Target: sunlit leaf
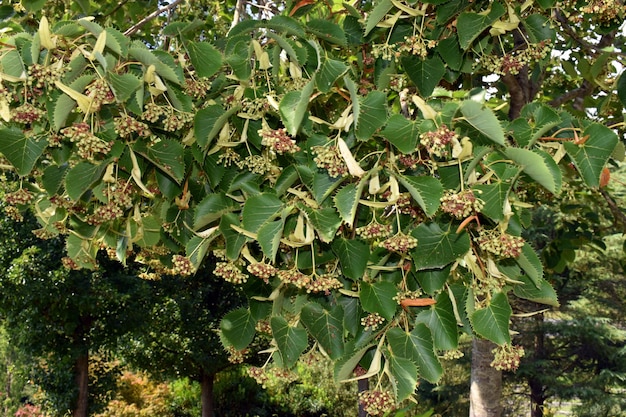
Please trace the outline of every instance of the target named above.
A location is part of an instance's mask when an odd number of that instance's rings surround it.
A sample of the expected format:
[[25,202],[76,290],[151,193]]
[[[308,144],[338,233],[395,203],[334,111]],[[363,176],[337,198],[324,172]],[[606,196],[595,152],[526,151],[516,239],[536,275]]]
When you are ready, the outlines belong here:
[[311,334],[318,342],[331,359],[337,359],[344,354],[343,327],[343,308],[338,305],[329,310],[324,309],[321,305],[315,302],[310,302],[303,307],[300,317],[302,322]]
[[286,319],[282,317],[276,316],[271,318],[271,323],[272,333],[282,359],[283,365],[288,368],[294,365],[302,353],[306,348],[308,344],[308,339],[306,330],[304,328],[297,326],[290,326]]
[[471,314],[470,319],[475,332],[479,335],[500,345],[504,344],[511,343],[509,332],[509,320],[512,313],[506,294],[499,292],[493,295],[487,307],[478,309]]

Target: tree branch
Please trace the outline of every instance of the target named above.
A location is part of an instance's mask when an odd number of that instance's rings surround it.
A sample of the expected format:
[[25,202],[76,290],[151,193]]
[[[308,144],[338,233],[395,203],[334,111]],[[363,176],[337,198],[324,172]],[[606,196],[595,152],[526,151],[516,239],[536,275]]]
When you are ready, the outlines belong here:
[[147,16],[125,31],[124,34],[126,36],[131,36],[141,29],[143,26],[161,14],[169,11],[174,8],[184,0],[176,0],[171,3],[155,11]]

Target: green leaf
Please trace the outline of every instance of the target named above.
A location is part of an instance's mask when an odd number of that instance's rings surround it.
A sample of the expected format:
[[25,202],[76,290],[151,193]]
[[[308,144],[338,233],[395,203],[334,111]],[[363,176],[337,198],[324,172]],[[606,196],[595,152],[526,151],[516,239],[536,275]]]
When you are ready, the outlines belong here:
[[483,32],[504,15],[506,11],[502,5],[498,2],[493,2],[491,5],[491,9],[488,14],[481,14],[470,12],[465,12],[460,14],[457,20],[457,29],[460,46],[465,50],[467,50],[475,39]]
[[232,311],[224,316],[220,323],[220,328],[223,336],[230,345],[237,350],[243,350],[251,343],[255,335],[255,331],[256,321],[252,316],[249,309],[245,308],[239,308],[239,309]]
[[242,248],[248,239],[246,236],[241,234],[232,228],[231,225],[234,225],[240,227],[238,216],[232,213],[227,213],[222,215],[220,221],[219,228],[225,240],[225,249],[227,258],[231,260],[235,260],[239,257]]
[[138,141],[133,148],[135,152],[140,154],[149,160],[160,170],[167,174],[179,184],[183,181],[186,169],[184,159],[184,147],[179,141],[171,139],[161,139],[161,140],[148,144],[142,141]]
[[276,316],[271,318],[270,322],[273,336],[281,356],[283,365],[288,368],[292,367],[297,361],[302,353],[306,348],[308,344],[307,332],[304,328],[291,326],[289,324],[283,317]]
[[396,356],[406,358],[417,364],[420,372],[420,376],[432,383],[436,383],[441,377],[443,373],[443,369],[435,353],[431,333],[429,329],[422,323],[418,323],[410,333],[404,331],[397,327],[391,328],[386,334],[390,349]]
[[211,142],[218,134],[229,118],[240,110],[240,106],[234,106],[230,109],[226,111],[222,106],[216,104],[214,105],[210,105],[202,109],[198,110],[194,118],[194,133],[198,143],[203,150],[207,149]]
[[272,39],[284,50],[294,63],[298,65],[305,65],[308,55],[307,49],[305,48],[303,44],[298,41],[295,41],[287,37],[280,36],[272,32],[269,32],[265,34],[268,38]]
[[311,79],[301,91],[291,91],[284,95],[283,99],[279,102],[279,111],[283,122],[289,134],[295,136],[297,133],[303,120],[308,107],[309,100],[313,91],[315,80]]
[[458,348],[458,328],[451,300],[446,292],[442,292],[437,298],[437,303],[426,310],[420,312],[416,318],[416,323],[422,323],[426,324],[432,333],[435,348],[439,350],[449,350]]
[[114,28],[108,27],[104,29],[107,35],[106,38],[106,45],[109,49],[115,53],[120,56],[125,57],[128,51],[129,42],[128,38],[121,32]]
[[412,55],[403,57],[401,61],[408,76],[418,89],[421,97],[425,98],[430,96],[443,77],[446,71],[446,67],[439,56],[434,56],[427,59],[423,59]]
[[538,286],[543,278],[543,266],[538,256],[530,244],[525,243],[523,247],[520,256],[516,258],[516,262],[522,269],[529,278]]
[[338,238],[333,241],[332,246],[332,251],[336,254],[341,266],[342,274],[351,279],[356,281],[362,279],[365,273],[369,256],[369,245],[359,240],[353,239]]
[[46,105],[48,113],[48,118],[50,123],[55,131],[58,131],[65,126],[68,116],[76,106],[76,102],[65,94],[52,94],[50,100],[47,101]]
[[568,154],[572,159],[586,185],[590,187],[598,187],[601,173],[618,142],[618,138],[614,131],[601,124],[593,123],[586,127],[581,136],[584,138],[588,137],[584,142],[578,145],[568,141],[563,143]]
[[185,247],[185,252],[188,258],[196,271],[200,267],[206,255],[211,243],[219,234],[213,233],[210,237],[206,238],[202,238],[198,236],[193,236],[187,243]]
[[443,187],[437,178],[429,176],[409,176],[397,175],[398,181],[408,190],[412,197],[422,209],[426,215],[430,217],[434,215],[440,204],[440,200],[443,195]]
[[282,218],[277,220],[268,222],[264,224],[258,229],[257,240],[265,256],[272,262],[275,260],[279,247],[281,237],[282,239],[284,224],[284,219]]
[[620,75],[618,79],[616,84],[617,94],[619,99],[622,104],[622,105],[626,107],[626,71],[623,71]]
[[538,14],[532,14],[524,19],[524,26],[528,29],[528,33],[530,37],[532,43],[537,43],[544,40],[550,40],[554,41],[556,37],[556,32],[553,26],[551,21],[546,17],[542,15]]
[[130,236],[134,236],[139,239],[132,242],[141,247],[151,247],[157,245],[160,241],[160,235],[162,227],[162,221],[155,216],[150,215],[150,216],[141,217],[139,224],[132,220],[131,227],[141,227],[141,232],[132,232]]
[[393,354],[393,352],[389,352],[388,360],[389,362],[389,374],[395,397],[398,402],[402,401],[413,395],[417,387],[418,381],[418,367],[414,362],[406,358],[398,357]]
[[333,241],[338,230],[342,223],[341,219],[334,208],[326,207],[326,208],[314,210],[309,208],[304,209],[306,213],[321,241],[325,243],[329,243]]
[[455,71],[459,71],[461,69],[463,62],[463,52],[460,48],[458,40],[456,36],[453,36],[448,38],[443,39],[438,43],[437,47],[437,51],[447,66],[449,68]]
[[477,184],[472,187],[479,199],[483,201],[484,205],[480,213],[486,216],[497,222],[504,219],[504,205],[506,201],[510,186],[510,185],[500,181],[498,181],[491,184]]
[[245,230],[255,233],[259,230],[262,225],[274,219],[278,213],[282,210],[283,202],[273,194],[267,193],[262,193],[249,197],[245,203],[242,212],[242,225]]
[[133,94],[141,87],[143,82],[135,75],[128,73],[119,75],[109,71],[108,77],[112,90],[118,102],[123,103],[130,99]]
[[92,188],[94,184],[100,180],[106,167],[106,164],[96,165],[86,162],[80,162],[69,170],[65,178],[65,188],[68,195],[73,201],[77,201],[84,193]]
[[21,56],[17,50],[10,50],[2,55],[0,59],[0,65],[4,73],[10,76],[20,78],[23,76],[26,76],[24,65]]
[[312,33],[320,39],[335,44],[342,46],[347,46],[346,36],[342,28],[336,23],[328,20],[315,18],[307,21],[306,28],[307,32]]
[[501,145],[505,145],[505,132],[500,122],[495,115],[492,110],[473,100],[467,100],[462,103],[460,107],[461,112],[467,121],[469,123],[476,129],[488,138],[497,144]]
[[443,230],[439,224],[435,223],[421,223],[415,230],[410,234],[418,240],[418,245],[411,253],[413,258],[415,269],[420,270],[434,268],[441,268],[453,262],[458,258],[462,256],[470,250],[470,242],[469,235],[464,231],[457,235],[452,229],[452,225],[449,224],[447,230]]
[[234,75],[238,80],[247,80],[250,78],[252,71],[250,59],[251,57],[251,45],[248,38],[245,40],[237,40],[229,51],[225,58],[226,62],[232,67]]
[[67,256],[73,259],[77,264],[78,268],[92,270],[96,268],[96,261],[95,259],[100,246],[96,241],[96,240],[89,237],[84,238],[77,234],[71,233],[66,237],[66,248]]
[[14,127],[5,127],[0,127],[0,153],[4,155],[15,168],[19,176],[25,176],[30,174],[36,163],[43,153],[48,144],[46,139],[30,136],[28,137],[24,135],[21,129]]
[[362,140],[369,140],[379,128],[385,124],[387,116],[386,102],[387,98],[384,92],[374,90],[370,92],[364,99],[360,99],[358,117],[355,116],[356,134],[357,139]]
[[487,307],[475,310],[471,315],[470,319],[475,332],[479,335],[499,345],[510,344],[511,342],[509,331],[509,322],[512,310],[504,293],[498,292],[493,295]]
[[507,158],[511,159],[521,166],[522,171],[554,194],[560,193],[562,181],[562,177],[561,172],[556,163],[549,154],[539,150],[531,150],[520,148],[509,147],[503,151]]
[[154,65],[157,74],[167,80],[179,85],[181,85],[183,82],[176,70],[162,61],[150,50],[140,43],[134,42],[128,50],[129,56],[144,64],[147,67]]
[[333,198],[334,204],[342,219],[349,227],[352,227],[356,213],[359,201],[361,188],[356,186],[357,184],[352,183],[345,186],[338,191]]
[[555,290],[549,282],[544,279],[539,280],[538,285],[527,276],[523,275],[515,278],[518,282],[522,280],[523,284],[515,285],[513,291],[516,296],[525,299],[538,303],[544,304],[556,307],[559,307],[558,296]]
[[385,18],[386,14],[390,11],[393,6],[391,0],[382,0],[376,4],[376,5],[367,15],[365,23],[364,36],[366,36]]
[[265,26],[270,29],[281,32],[301,38],[305,38],[305,33],[302,27],[299,22],[295,19],[287,16],[281,15],[277,15],[272,17],[269,21],[265,22]]
[[394,114],[388,119],[387,124],[381,132],[382,136],[398,149],[401,153],[408,154],[415,152],[419,139],[419,130],[418,126],[415,122],[410,120],[399,114]]
[[331,359],[338,359],[344,354],[343,327],[343,308],[339,305],[334,306],[330,311],[325,309],[319,304],[315,302],[310,302],[302,308],[300,316],[302,322],[309,332],[317,341]]
[[365,354],[373,347],[373,345],[369,345],[362,348],[355,352],[352,352],[346,355],[335,362],[334,371],[334,380],[338,383],[346,380],[353,377],[354,371],[357,366],[362,359]]
[[326,93],[330,91],[335,81],[347,71],[349,67],[342,61],[330,59],[325,59],[315,77],[317,87],[321,92]]
[[224,215],[240,208],[240,204],[235,201],[223,193],[216,193],[214,194],[209,194],[196,205],[194,215],[194,230],[201,230],[213,222],[219,219]]
[[359,295],[363,309],[371,313],[377,313],[379,314],[388,321],[391,321],[395,315],[398,304],[394,297],[396,297],[398,290],[395,284],[385,281],[378,282],[371,284],[365,281],[361,283]]
[[450,276],[451,268],[451,264],[443,268],[437,268],[421,270],[414,272],[415,277],[425,293],[432,295],[442,290],[446,282]]
[[48,195],[53,195],[57,193],[63,183],[64,178],[66,173],[69,167],[66,163],[61,166],[51,165],[44,170],[41,180],[42,180],[42,184]]
[[191,63],[192,63],[198,77],[211,77],[219,70],[222,65],[222,54],[210,44],[206,42],[188,42],[186,45]]

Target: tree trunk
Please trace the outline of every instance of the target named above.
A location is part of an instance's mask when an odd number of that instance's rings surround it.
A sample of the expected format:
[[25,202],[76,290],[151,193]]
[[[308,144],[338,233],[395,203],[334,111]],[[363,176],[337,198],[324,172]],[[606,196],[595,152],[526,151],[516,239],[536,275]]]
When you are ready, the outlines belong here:
[[201,381],[201,391],[202,417],[213,417],[214,415],[213,391],[215,374],[209,374],[202,372]]
[[73,417],[88,417],[89,395],[89,391],[88,387],[89,381],[89,355],[87,351],[78,357],[75,363],[75,370],[76,384],[78,388],[78,395],[75,408],[73,413]]
[[472,345],[471,378],[470,397],[470,417],[500,417],[502,413],[501,399],[502,385],[502,373],[494,368],[490,365],[494,358],[492,352],[496,345],[490,341],[474,337]]
[[[368,390],[369,388],[369,381],[366,377],[365,379],[359,379],[358,382],[358,393],[364,392]],[[359,400],[358,407],[358,417],[367,417],[367,413],[364,408],[360,401]]]
[[[531,375],[528,380],[530,390],[531,404],[531,417],[543,417],[543,411],[545,400],[546,400],[544,388],[540,378],[536,375]],[[544,318],[542,313],[535,316],[536,321],[535,326],[534,349],[534,360],[541,360],[545,358],[544,334],[543,327],[543,322]]]

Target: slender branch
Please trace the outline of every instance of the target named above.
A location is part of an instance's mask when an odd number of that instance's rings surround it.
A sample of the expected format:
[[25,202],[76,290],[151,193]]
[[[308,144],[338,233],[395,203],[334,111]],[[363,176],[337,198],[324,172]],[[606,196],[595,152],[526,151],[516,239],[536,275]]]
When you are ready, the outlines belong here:
[[584,80],[579,88],[571,90],[564,94],[550,101],[550,106],[557,107],[564,103],[577,98],[583,98],[589,95],[593,90],[593,86],[588,80]]
[[130,0],[122,0],[118,2],[118,3],[110,12],[104,15],[106,17],[108,17],[112,15],[116,12]]
[[241,17],[244,11],[245,0],[237,0],[237,1],[234,12],[232,24],[231,25],[231,29],[238,24]]
[[130,36],[134,34],[142,28],[146,24],[161,14],[169,11],[174,8],[179,4],[185,0],[176,0],[171,3],[155,11],[147,16],[125,31],[124,34],[126,36]]

